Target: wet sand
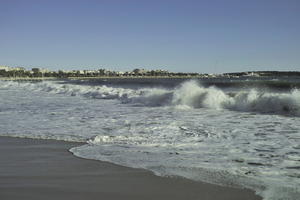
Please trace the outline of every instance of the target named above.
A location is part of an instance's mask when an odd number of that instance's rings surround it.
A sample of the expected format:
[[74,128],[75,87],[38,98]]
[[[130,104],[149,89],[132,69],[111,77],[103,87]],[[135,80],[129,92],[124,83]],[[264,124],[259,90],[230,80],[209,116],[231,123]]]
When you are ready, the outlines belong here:
[[4,137],[0,137],[0,199],[3,200],[61,200],[89,200],[94,199],[117,200],[179,200],[257,200],[262,199],[252,191],[248,190],[223,187],[210,184],[196,182],[180,178],[168,178],[156,176],[145,170],[135,169],[119,166],[105,162],[83,159],[74,156],[68,151],[71,147],[81,145],[80,143],[74,143],[50,140],[38,140]]

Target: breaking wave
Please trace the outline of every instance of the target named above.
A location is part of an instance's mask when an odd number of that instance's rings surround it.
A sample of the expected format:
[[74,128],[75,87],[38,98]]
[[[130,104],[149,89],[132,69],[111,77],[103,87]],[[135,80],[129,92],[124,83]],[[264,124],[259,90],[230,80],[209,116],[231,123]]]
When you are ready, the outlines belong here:
[[200,86],[197,82],[193,81],[189,81],[184,83],[178,88],[174,91],[173,96],[172,103],[176,105],[185,105],[194,108],[202,108],[200,107],[219,109],[226,109],[238,111],[256,112],[263,113],[286,114],[298,116],[300,115],[300,91],[296,89],[288,93],[279,93],[267,92],[259,91],[255,89],[248,91],[241,91],[234,94],[227,94],[223,91],[217,88],[213,87],[205,88]]
[[220,89],[213,86],[209,87],[203,87],[196,81],[192,80],[183,83],[175,89],[153,88],[131,89],[118,87],[98,86],[75,85],[62,82],[44,81],[46,82],[32,83],[1,81],[0,88],[20,87],[32,90],[44,91],[57,94],[64,94],[74,96],[81,96],[98,99],[117,99],[126,104],[132,104],[142,106],[183,106],[187,108],[198,108],[221,109],[226,109],[236,111],[289,115],[296,116],[300,116],[300,91],[295,89],[287,93],[271,92],[260,91],[256,89],[252,89],[249,91],[241,91],[234,93],[227,93]]

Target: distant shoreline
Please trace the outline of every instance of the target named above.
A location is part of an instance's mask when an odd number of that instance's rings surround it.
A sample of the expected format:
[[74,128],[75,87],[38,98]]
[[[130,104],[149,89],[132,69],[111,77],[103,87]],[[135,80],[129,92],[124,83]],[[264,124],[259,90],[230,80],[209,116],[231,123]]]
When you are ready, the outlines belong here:
[[0,80],[5,81],[9,81],[24,80],[29,80],[27,81],[36,80],[50,80],[59,79],[61,78],[51,77],[0,77]]
[[234,72],[218,74],[212,74],[193,72],[195,73],[187,72],[170,72],[166,70],[160,70],[162,69],[155,70],[135,69],[131,71],[122,72],[104,69],[92,70],[64,70],[52,71],[47,69],[37,68],[32,68],[31,70],[27,70],[22,67],[16,67],[0,66],[0,80],[52,80],[56,79],[60,80],[67,79],[71,80],[78,79],[193,79],[191,78],[200,79],[230,78],[234,79],[239,78],[245,78],[276,77],[300,77],[300,71],[256,71]]
[[67,79],[71,80],[88,79],[183,79],[202,78],[206,78],[202,76],[121,76],[123,77],[117,76],[97,76],[95,77],[0,77],[0,80],[8,81],[13,80],[11,81],[20,80],[29,80],[27,81],[36,80],[63,80]]
[[203,80],[223,78],[231,79],[256,78],[266,78],[289,77],[293,77],[300,78],[300,72],[296,72],[292,73],[292,72],[287,73],[281,72],[283,73],[271,73],[267,75],[259,74],[261,75],[247,75],[243,74],[227,73],[223,74],[213,75],[206,76],[202,74],[194,75],[157,75],[153,76],[145,75],[123,76],[64,76],[60,77],[52,76],[46,76],[28,77],[18,76],[12,77],[0,76],[0,81],[32,81],[53,80],[78,80],[91,79],[89,80],[96,79],[120,79],[118,80],[127,79],[203,79]]

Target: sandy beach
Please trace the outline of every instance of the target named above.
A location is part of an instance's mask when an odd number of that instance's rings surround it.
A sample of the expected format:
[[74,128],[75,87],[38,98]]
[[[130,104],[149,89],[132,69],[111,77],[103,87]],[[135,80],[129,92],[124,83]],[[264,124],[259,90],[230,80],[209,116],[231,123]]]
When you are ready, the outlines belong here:
[[108,200],[117,199],[170,199],[174,200],[179,199],[224,200],[252,200],[261,199],[251,191],[247,190],[223,187],[204,183],[200,183],[180,178],[170,178],[158,177],[147,171],[138,169],[134,169],[103,162],[78,158],[72,155],[67,149],[81,144],[50,140],[39,140],[27,139],[4,137],[0,137],[0,157],[1,161],[0,170],[0,200],[12,200],[21,199],[26,200],[45,199],[62,199],[66,200],[71,199],[104,199]]

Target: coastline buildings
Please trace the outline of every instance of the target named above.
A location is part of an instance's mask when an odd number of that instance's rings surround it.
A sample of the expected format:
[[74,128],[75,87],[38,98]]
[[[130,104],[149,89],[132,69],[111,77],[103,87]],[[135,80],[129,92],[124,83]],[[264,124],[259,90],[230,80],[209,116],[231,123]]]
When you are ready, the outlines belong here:
[[31,70],[27,70],[22,67],[16,67],[0,66],[0,77],[26,77],[30,78],[39,77],[55,77],[59,78],[80,77],[145,77],[168,76],[198,76],[198,73],[175,73],[160,69],[155,70],[151,70],[141,69],[137,68],[131,71],[124,71],[126,72],[118,71],[114,71],[105,69],[89,70],[64,70],[52,71],[47,69],[37,68],[32,68]]
[[159,69],[155,70],[149,70],[137,68],[131,71],[124,71],[126,72],[109,70],[101,68],[94,70],[64,70],[52,71],[48,69],[40,68],[34,68],[27,70],[23,67],[18,67],[0,66],[0,77],[13,78],[23,77],[26,78],[42,78],[46,77],[53,78],[60,78],[93,77],[98,78],[113,77],[125,78],[128,77],[163,77],[194,78],[219,78],[224,77],[228,78],[249,77],[260,77],[283,76],[300,76],[300,72],[291,71],[255,71],[241,72],[218,74],[210,74],[188,73],[184,73],[180,72],[178,73],[170,72],[166,70]]

